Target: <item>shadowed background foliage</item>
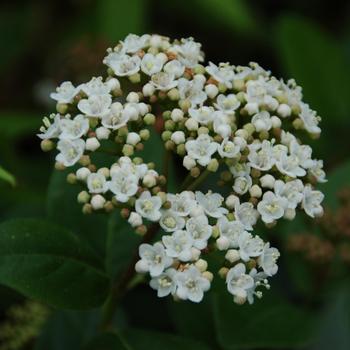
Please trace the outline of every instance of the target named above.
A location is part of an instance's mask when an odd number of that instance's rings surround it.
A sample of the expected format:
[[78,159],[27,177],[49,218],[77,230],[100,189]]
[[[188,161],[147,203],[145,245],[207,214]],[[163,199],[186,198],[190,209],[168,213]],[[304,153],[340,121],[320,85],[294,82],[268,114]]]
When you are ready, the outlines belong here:
[[[350,349],[350,298],[349,294],[350,238],[350,196],[348,189],[350,185],[350,5],[348,1],[287,0],[283,1],[205,0],[162,1],[158,0],[57,0],[9,1],[3,0],[0,5],[0,220],[22,217],[47,218],[77,232],[103,258],[110,273],[116,276],[123,267],[128,256],[126,244],[133,248],[138,242],[134,237],[127,244],[116,233],[125,230],[122,224],[111,219],[107,222],[99,216],[84,217],[75,201],[76,191],[67,185],[62,174],[52,176],[53,155],[42,154],[36,135],[43,117],[55,108],[48,96],[58,83],[66,79],[78,83],[103,73],[102,59],[107,49],[129,33],[157,33],[176,38],[192,36],[203,45],[207,61],[228,61],[237,65],[255,61],[278,77],[293,78],[303,87],[305,99],[322,117],[322,134],[320,139],[312,142],[315,155],[325,161],[329,182],[323,186],[328,210],[324,220],[313,225],[302,217],[289,224],[283,222],[267,235],[278,245],[283,254],[280,272],[270,291],[252,307],[234,305],[218,286],[200,306],[157,299],[149,288],[142,285],[132,290],[123,301],[114,323],[123,331],[117,338],[110,334],[93,340],[98,311],[76,312],[54,310],[24,298],[8,288],[0,287],[0,350],[29,349],[155,349],[295,349]],[[310,232],[318,238],[310,240]],[[298,239],[289,237],[297,233]]]

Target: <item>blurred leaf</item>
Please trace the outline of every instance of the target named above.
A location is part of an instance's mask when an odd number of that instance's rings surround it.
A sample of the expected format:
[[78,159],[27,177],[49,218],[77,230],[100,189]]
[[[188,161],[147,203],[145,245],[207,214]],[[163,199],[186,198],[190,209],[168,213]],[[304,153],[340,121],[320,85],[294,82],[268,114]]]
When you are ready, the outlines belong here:
[[13,175],[0,166],[0,179],[9,183],[13,186],[15,186],[16,182],[16,181]]
[[105,213],[96,213],[89,215],[84,215],[82,212],[82,205],[77,202],[77,197],[79,190],[78,185],[69,185],[66,180],[67,175],[73,170],[68,169],[64,171],[53,171],[50,182],[47,195],[47,213],[50,220],[67,228],[78,234],[80,238],[85,239],[93,249],[95,251],[103,258],[105,254],[105,246],[108,221],[108,215]]
[[350,307],[349,288],[344,287],[337,293],[329,298],[329,304],[325,312],[321,318],[321,324],[318,338],[312,349],[317,350],[327,350],[331,349],[344,350],[350,349]]
[[235,31],[246,32],[251,32],[255,30],[257,25],[256,22],[256,18],[247,2],[242,0],[223,0],[219,1],[215,0],[194,0],[196,11],[200,11],[205,12],[205,17],[210,16],[211,19],[215,19],[219,21],[221,26],[223,24],[229,28]]
[[39,133],[39,128],[41,124],[41,120],[42,118],[38,115],[33,115],[33,112],[25,112],[27,111],[19,112],[14,112],[10,111],[6,112],[2,111],[0,114],[1,123],[2,131],[2,139],[6,138],[11,140],[25,135],[32,135],[34,138],[36,133]]
[[210,348],[204,344],[200,342],[194,340],[190,338],[181,337],[161,332],[148,331],[144,330],[127,330],[121,334],[129,346],[127,349],[130,350],[150,350],[148,349],[157,350],[200,350],[209,350]]
[[311,107],[319,112],[325,124],[335,123],[340,120],[347,120],[350,107],[350,86],[348,83],[348,77],[350,73],[349,65],[346,61],[340,45],[335,39],[318,27],[318,25],[305,18],[291,15],[285,15],[278,21],[275,29],[276,35],[276,49],[281,58],[283,64],[290,77],[295,78],[298,84],[302,86],[306,101],[310,103]]
[[212,345],[215,349],[217,346],[215,336],[215,329],[211,306],[211,295],[206,295],[202,302],[197,304],[185,302],[175,302],[171,299],[168,300],[168,307],[170,311],[171,317],[179,334],[180,334],[186,337],[192,337],[196,339],[200,339],[206,343]]
[[109,220],[106,253],[106,268],[109,275],[114,279],[118,278],[127,267],[132,259],[133,255],[141,240],[141,237],[134,232],[134,230],[127,221],[121,217],[118,213],[114,213]]
[[85,350],[131,350],[130,346],[117,334],[109,332],[101,334],[100,334],[89,342],[88,343],[88,344],[81,349]]
[[26,296],[60,308],[84,309],[101,305],[105,299],[108,291],[109,281],[101,269],[101,264],[94,254],[76,236],[61,228],[44,221],[29,219],[21,219],[1,223],[0,228],[0,282],[22,293]]
[[92,311],[76,312],[59,310],[52,315],[43,329],[42,333],[36,341],[35,350],[75,350],[79,349],[81,345],[94,335],[98,326],[99,314],[96,310]]
[[97,28],[99,34],[110,41],[110,43],[116,45],[119,40],[123,40],[129,33],[140,34],[144,31],[144,24],[143,22],[146,17],[145,13],[146,1],[142,0],[114,1],[116,0],[99,0],[97,3]]
[[265,292],[262,300],[256,300],[253,305],[246,305],[240,306],[234,303],[230,294],[227,291],[214,295],[214,317],[216,325],[218,340],[224,349],[251,348],[278,348],[276,349],[304,346],[310,341],[313,332],[313,328],[311,316],[303,310],[289,303],[276,295],[272,295],[270,291]]
[[346,187],[350,187],[350,160],[341,165],[336,168],[327,175],[328,182],[323,184],[319,184],[319,188],[325,195],[324,204],[332,209],[336,209],[339,205],[337,194],[341,189]]

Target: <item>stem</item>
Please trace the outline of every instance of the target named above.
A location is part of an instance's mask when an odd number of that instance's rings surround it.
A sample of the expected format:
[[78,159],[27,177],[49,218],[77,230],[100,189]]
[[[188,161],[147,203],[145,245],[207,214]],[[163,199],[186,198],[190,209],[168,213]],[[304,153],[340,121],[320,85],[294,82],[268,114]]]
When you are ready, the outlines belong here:
[[[102,313],[102,320],[100,326],[100,330],[107,330],[111,328],[114,315],[120,300],[124,295],[130,282],[136,274],[135,267],[136,262],[139,260],[138,251],[134,251],[134,255],[122,277],[116,281],[112,286],[110,294],[103,308]],[[159,223],[153,223],[149,228],[146,233],[143,237],[141,244],[150,242],[154,237],[158,231],[159,227]]]
[[190,173],[188,173],[188,174],[182,183],[180,187],[180,191],[182,191],[186,189],[188,185],[191,181],[193,179]]
[[206,169],[206,170],[202,172],[202,174],[191,183],[187,188],[188,191],[191,191],[197,188],[207,177],[210,173],[210,171]]

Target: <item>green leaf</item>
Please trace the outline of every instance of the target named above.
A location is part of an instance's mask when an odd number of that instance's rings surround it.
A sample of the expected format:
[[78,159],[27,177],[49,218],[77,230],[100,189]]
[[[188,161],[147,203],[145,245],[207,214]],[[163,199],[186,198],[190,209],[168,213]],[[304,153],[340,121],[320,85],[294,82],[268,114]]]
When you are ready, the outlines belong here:
[[109,332],[108,332],[101,334],[96,337],[90,341],[87,345],[82,348],[84,350],[131,350],[130,346],[129,346],[123,338],[117,334]]
[[221,25],[223,24],[234,31],[247,32],[252,32],[257,27],[256,18],[253,13],[252,10],[246,2],[242,0],[223,0],[219,1],[215,0],[194,0],[196,11],[200,11],[204,12],[206,16],[210,15],[210,17],[219,21]]
[[328,182],[323,184],[319,185],[319,189],[325,194],[324,204],[334,210],[339,206],[338,197],[337,199],[337,194],[341,189],[346,187],[350,187],[350,161],[347,161],[336,168],[327,175]]
[[13,186],[15,186],[16,182],[16,181],[13,175],[0,166],[0,179],[5,181],[9,183]]
[[114,213],[109,222],[106,251],[106,269],[109,275],[114,279],[118,278],[128,266],[132,258],[134,253],[141,241],[141,237],[135,233],[129,223],[118,214]]
[[50,221],[54,222],[71,230],[88,242],[90,246],[99,256],[104,257],[105,253],[105,245],[108,221],[108,215],[104,213],[100,213],[88,215],[84,215],[82,212],[82,205],[77,202],[77,198],[78,192],[82,189],[75,185],[67,184],[66,177],[71,170],[68,169],[64,171],[53,171],[49,185],[47,196],[47,214]]
[[84,309],[98,306],[103,303],[108,293],[109,281],[102,270],[100,262],[92,252],[78,237],[63,229],[44,221],[29,219],[21,219],[1,223],[0,228],[0,283],[10,287],[18,291],[28,297],[36,299],[59,308]]
[[135,330],[127,330],[122,333],[123,338],[129,346],[127,349],[130,350],[150,350],[148,349],[157,350],[180,350],[209,350],[210,348],[204,344],[190,338],[181,337],[170,334],[152,331],[140,330]]
[[346,61],[344,54],[339,43],[334,38],[324,31],[315,23],[305,18],[291,15],[285,15],[278,21],[275,29],[276,37],[276,49],[286,70],[291,77],[296,79],[297,83],[302,86],[306,101],[310,103],[311,107],[319,112],[325,124],[335,123],[340,120],[347,121],[350,104],[349,96],[350,94],[350,87],[348,83],[348,77],[350,72],[349,65]]
[[60,310],[54,313],[53,313],[44,327],[35,345],[35,350],[76,350],[95,334],[98,326],[99,314],[96,310],[90,311],[73,312],[73,311]]
[[146,18],[145,13],[145,2],[142,0],[117,1],[113,0],[101,0],[97,2],[97,7],[96,11],[97,15],[97,27],[98,33],[111,42],[111,43],[116,44],[119,40],[123,40],[125,36],[130,33],[141,34],[144,30],[144,18]]
[[227,291],[214,295],[214,316],[216,325],[218,341],[224,349],[251,348],[273,348],[277,349],[304,346],[309,342],[313,332],[313,326],[311,317],[308,313],[277,296],[273,296],[270,291],[265,292],[262,300],[256,300],[253,305],[246,304],[242,306],[234,304],[232,297]]

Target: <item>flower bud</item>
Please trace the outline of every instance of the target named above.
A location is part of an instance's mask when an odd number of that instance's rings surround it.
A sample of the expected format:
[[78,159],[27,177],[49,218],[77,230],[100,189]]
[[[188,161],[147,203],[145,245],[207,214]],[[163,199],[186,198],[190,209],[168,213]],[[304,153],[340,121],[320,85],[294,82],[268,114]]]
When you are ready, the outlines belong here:
[[228,209],[233,209],[238,202],[239,204],[239,198],[237,196],[233,195],[229,195],[226,199],[225,203]]
[[240,255],[238,250],[234,249],[229,249],[226,254],[225,257],[225,259],[229,261],[231,263],[233,263],[239,260],[240,259]]
[[133,155],[134,151],[134,147],[132,145],[126,144],[123,147],[122,152],[124,155],[125,156],[129,156]]
[[244,108],[248,113],[249,115],[253,115],[258,113],[259,112],[259,108],[258,104],[254,102],[255,103],[249,102],[251,103],[247,103]]
[[150,131],[148,129],[145,129],[141,130],[139,134],[141,139],[141,140],[146,141],[149,139],[150,135]]
[[217,246],[219,250],[227,250],[229,248],[230,244],[230,242],[228,238],[223,236],[220,236],[216,241]]
[[229,270],[227,267],[222,267],[218,272],[219,276],[224,279],[225,279]]
[[197,261],[199,259],[201,252],[200,250],[194,247],[192,247],[191,250],[191,260],[193,261]]
[[207,270],[208,266],[208,265],[207,261],[203,259],[200,259],[196,261],[195,265],[199,270],[199,271],[203,273],[203,272]]
[[101,195],[98,194],[93,196],[90,203],[92,207],[94,210],[98,210],[103,208],[106,201],[106,199]]
[[90,194],[86,191],[82,191],[78,194],[77,199],[78,203],[84,204],[89,202],[90,198]]
[[143,119],[146,125],[152,125],[154,124],[156,119],[154,115],[150,113],[147,113],[144,117]]
[[129,132],[127,136],[126,143],[134,146],[141,141],[141,138],[139,134],[135,132]]
[[198,123],[195,119],[191,118],[189,118],[185,123],[185,127],[190,131],[194,131],[198,130]]
[[188,170],[190,170],[196,166],[196,161],[192,158],[189,156],[185,156],[183,160],[183,166]]
[[208,97],[212,99],[216,97],[219,92],[219,90],[217,86],[213,84],[209,84],[205,86],[205,91]]
[[295,209],[291,208],[287,208],[284,213],[284,218],[288,220],[293,220],[295,218],[296,214],[296,213]]
[[156,178],[153,174],[149,173],[145,175],[143,179],[143,185],[149,188],[154,187],[157,183]]
[[215,158],[213,158],[213,160],[212,158],[207,166],[207,170],[211,172],[215,172],[217,171],[219,167],[219,163],[217,159]]
[[255,198],[260,198],[262,196],[262,192],[261,188],[257,185],[256,184],[252,186],[249,190],[250,195]]
[[148,83],[144,85],[142,91],[144,96],[149,97],[154,94],[155,90],[154,86],[152,84]]
[[139,95],[135,92],[131,92],[127,95],[126,100],[127,102],[132,103],[138,103],[139,101]]
[[52,141],[48,139],[43,139],[45,140],[42,140],[40,144],[41,148],[44,152],[48,152],[52,150],[53,149],[55,145]]
[[93,138],[89,138],[86,140],[86,144],[85,146],[86,150],[90,151],[94,151],[100,147],[100,143],[96,137],[91,137]]
[[174,108],[171,113],[171,118],[174,122],[178,122],[182,120],[183,120],[184,116],[184,114],[182,110],[178,108]]
[[110,135],[111,131],[108,129],[104,127],[98,127],[96,130],[96,136],[99,140],[108,139]]
[[260,182],[262,187],[272,189],[274,187],[275,179],[272,175],[268,174],[267,174],[260,178]]
[[275,128],[280,128],[282,124],[281,120],[277,116],[273,116],[271,117],[272,127]]
[[172,134],[171,139],[176,145],[177,143],[177,145],[185,142],[185,136],[184,132],[180,131],[176,131]]
[[141,215],[135,212],[131,212],[129,217],[128,222],[132,227],[137,227],[142,225],[143,223]]
[[139,260],[135,265],[135,269],[137,273],[143,274],[148,272],[149,270],[149,268],[147,262],[144,260]]
[[279,105],[277,109],[277,113],[283,118],[289,117],[290,116],[292,111],[289,105],[283,103]]
[[210,282],[214,281],[213,280],[213,276],[214,277],[212,273],[209,271],[204,271],[202,274],[202,276],[208,280]]

